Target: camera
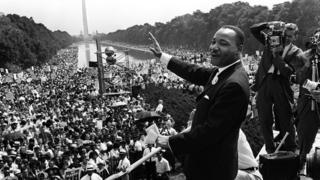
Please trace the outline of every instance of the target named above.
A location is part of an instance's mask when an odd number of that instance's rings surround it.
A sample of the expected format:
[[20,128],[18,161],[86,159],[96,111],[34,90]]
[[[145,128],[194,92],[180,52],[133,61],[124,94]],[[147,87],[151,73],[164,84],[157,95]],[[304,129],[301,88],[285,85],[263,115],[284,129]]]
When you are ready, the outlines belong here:
[[320,34],[318,33],[316,34],[310,38],[311,40],[311,48],[314,49],[319,45],[320,45]]
[[309,92],[313,90],[319,89],[320,87],[320,86],[319,82],[312,81],[308,79],[303,83],[303,88],[307,89]]
[[270,25],[269,26],[270,32],[267,33],[266,39],[266,43],[270,48],[274,48],[282,46],[283,47],[285,43],[285,28],[284,23],[279,23],[277,27],[274,24]]

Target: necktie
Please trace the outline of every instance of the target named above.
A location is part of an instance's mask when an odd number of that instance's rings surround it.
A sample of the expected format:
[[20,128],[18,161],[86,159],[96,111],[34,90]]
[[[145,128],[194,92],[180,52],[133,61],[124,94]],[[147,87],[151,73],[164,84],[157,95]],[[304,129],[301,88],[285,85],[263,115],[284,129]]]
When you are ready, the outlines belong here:
[[[288,52],[292,46],[291,44],[286,46],[285,47],[282,53],[282,58],[283,60],[286,56]],[[278,74],[278,68],[274,67],[273,77],[276,77]]]
[[[149,149],[150,152],[148,153],[151,153],[151,148],[150,146]],[[150,156],[149,162],[151,162],[151,158]]]

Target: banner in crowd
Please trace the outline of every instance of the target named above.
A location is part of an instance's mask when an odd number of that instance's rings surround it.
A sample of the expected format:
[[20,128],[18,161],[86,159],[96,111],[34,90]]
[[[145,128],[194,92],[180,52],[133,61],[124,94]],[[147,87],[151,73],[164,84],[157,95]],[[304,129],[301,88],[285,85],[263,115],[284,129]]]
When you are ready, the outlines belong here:
[[71,169],[67,169],[64,174],[64,180],[80,180],[80,177],[82,168],[73,168]]

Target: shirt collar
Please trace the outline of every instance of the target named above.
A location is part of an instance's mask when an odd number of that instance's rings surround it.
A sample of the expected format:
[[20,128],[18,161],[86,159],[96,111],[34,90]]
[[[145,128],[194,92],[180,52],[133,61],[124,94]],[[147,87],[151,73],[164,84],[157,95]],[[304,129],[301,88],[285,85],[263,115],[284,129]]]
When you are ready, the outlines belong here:
[[238,60],[233,63],[223,67],[218,68],[218,72],[217,75],[218,75],[228,68],[241,61],[239,60],[241,59]]

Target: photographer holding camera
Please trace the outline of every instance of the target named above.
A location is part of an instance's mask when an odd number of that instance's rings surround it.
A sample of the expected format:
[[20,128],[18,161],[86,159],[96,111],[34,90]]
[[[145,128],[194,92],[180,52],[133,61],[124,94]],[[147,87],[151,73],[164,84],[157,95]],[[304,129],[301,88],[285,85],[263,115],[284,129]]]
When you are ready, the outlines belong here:
[[273,153],[275,150],[275,146],[272,128],[274,120],[274,113],[277,118],[276,119],[280,132],[280,136],[284,136],[287,131],[289,134],[283,146],[282,150],[295,151],[296,147],[295,136],[295,130],[293,124],[293,114],[291,109],[291,105],[293,102],[293,92],[290,87],[290,76],[294,73],[296,68],[303,65],[303,61],[300,56],[303,51],[292,43],[296,40],[296,38],[298,31],[297,25],[291,23],[285,24],[284,22],[276,21],[256,24],[249,28],[254,37],[265,46],[262,58],[255,76],[255,83],[252,87],[252,90],[257,92],[257,104],[258,112],[262,133],[263,134],[267,153]]
[[318,63],[320,56],[320,27],[314,33],[310,44],[310,48],[304,52],[303,56],[306,62],[304,67],[297,70],[296,74],[297,78],[297,81],[300,85],[300,92],[297,107],[297,115],[298,120],[297,131],[299,141],[298,142],[299,147],[300,151],[300,162],[301,169],[306,161],[306,156],[311,149],[317,133],[320,124],[319,109],[320,98],[319,83],[318,75],[319,73]]

